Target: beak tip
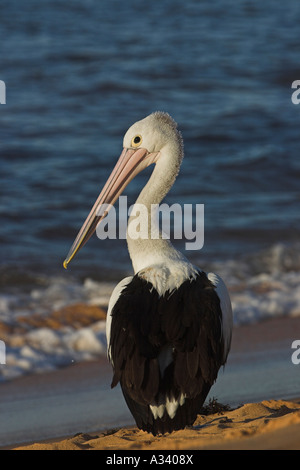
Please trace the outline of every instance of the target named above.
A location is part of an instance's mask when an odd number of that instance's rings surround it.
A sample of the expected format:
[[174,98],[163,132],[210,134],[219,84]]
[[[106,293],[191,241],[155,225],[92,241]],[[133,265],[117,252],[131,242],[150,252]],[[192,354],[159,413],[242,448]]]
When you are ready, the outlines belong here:
[[68,265],[68,263],[67,258],[65,261],[64,259],[63,265],[64,269],[67,269]]

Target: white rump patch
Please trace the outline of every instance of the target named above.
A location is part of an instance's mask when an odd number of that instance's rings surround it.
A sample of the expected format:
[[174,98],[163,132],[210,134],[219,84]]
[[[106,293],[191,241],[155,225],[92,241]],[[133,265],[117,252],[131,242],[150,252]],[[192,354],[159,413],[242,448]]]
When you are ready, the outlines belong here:
[[150,408],[153,415],[154,419],[161,418],[162,418],[166,409],[167,413],[172,420],[175,417],[178,407],[183,405],[185,402],[185,395],[181,394],[179,398],[180,399],[175,400],[174,398],[170,399],[166,396],[165,403],[160,404],[159,406],[155,405],[150,405]]

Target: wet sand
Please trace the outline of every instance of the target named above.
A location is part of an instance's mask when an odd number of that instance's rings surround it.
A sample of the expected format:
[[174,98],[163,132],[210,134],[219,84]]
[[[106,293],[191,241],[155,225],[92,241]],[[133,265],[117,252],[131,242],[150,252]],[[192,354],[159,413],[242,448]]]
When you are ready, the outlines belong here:
[[300,401],[267,400],[259,403],[250,403],[230,412],[218,413],[207,416],[199,416],[192,427],[163,436],[154,437],[133,427],[114,429],[102,433],[92,434],[80,434],[70,438],[50,442],[36,443],[26,446],[20,446],[15,450],[105,450],[116,451],[145,450],[149,451],[164,450],[176,451],[181,450],[277,450],[300,450]]

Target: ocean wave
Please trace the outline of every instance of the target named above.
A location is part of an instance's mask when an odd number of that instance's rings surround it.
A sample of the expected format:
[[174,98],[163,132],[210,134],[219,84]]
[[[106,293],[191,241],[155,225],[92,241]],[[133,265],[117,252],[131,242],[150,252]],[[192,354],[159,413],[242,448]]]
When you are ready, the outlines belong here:
[[48,327],[42,327],[34,329],[24,334],[13,334],[8,341],[6,356],[6,364],[1,366],[1,372],[0,379],[2,381],[15,378],[21,375],[45,372],[53,370],[57,368],[67,366],[77,362],[81,362],[94,359],[104,354],[106,350],[105,321],[100,321],[91,326],[75,330],[71,327],[64,327],[59,330],[54,330]]
[[[54,276],[48,278],[36,274],[36,284],[29,274],[27,288],[8,290],[0,295],[0,339],[6,343],[6,364],[0,366],[0,380],[8,380],[24,374],[43,372],[74,363],[98,358],[106,353],[105,321],[107,305],[113,289],[117,282],[100,282],[88,277],[82,281]],[[248,324],[279,316],[293,316],[300,315],[300,243],[291,245],[277,244],[258,253],[203,266],[204,270],[218,272],[225,281],[229,289],[233,307],[235,325]],[[9,278],[8,286],[11,287],[12,273]],[[2,281],[5,274],[0,270]]]
[[256,322],[278,316],[291,316],[300,315],[300,243],[288,244],[279,243],[251,255],[247,255],[236,260],[228,260],[222,263],[216,263],[213,267],[224,279],[227,283],[230,290],[234,314],[234,324],[238,325]]

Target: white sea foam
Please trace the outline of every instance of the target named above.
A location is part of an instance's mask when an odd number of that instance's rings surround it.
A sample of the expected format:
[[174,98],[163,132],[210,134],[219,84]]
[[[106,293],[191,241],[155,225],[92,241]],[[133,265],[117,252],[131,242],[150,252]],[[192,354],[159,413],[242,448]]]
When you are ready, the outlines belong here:
[[[49,278],[46,286],[36,286],[31,291],[0,295],[0,321],[15,328],[6,345],[6,365],[0,365],[0,380],[11,379],[23,374],[42,372],[77,362],[95,359],[106,353],[105,321],[98,321],[93,324],[79,328],[70,324],[57,329],[51,329],[46,324],[37,328],[28,326],[28,331],[19,333],[17,328],[19,317],[37,314],[46,319],[54,310],[77,303],[83,303],[87,305],[106,307],[115,283],[105,283],[87,279],[81,283],[77,281],[68,281],[64,278]],[[282,245],[276,245],[261,253],[235,260],[231,260],[209,266],[209,269],[221,275],[229,289],[233,307],[235,325],[251,323],[278,316],[293,316],[300,315],[300,254],[299,244],[289,248]]]
[[[94,359],[107,353],[106,352],[105,321],[99,321],[91,326],[75,330],[70,327],[65,327],[60,330],[55,330],[45,327],[37,328],[23,335],[19,339],[21,344],[18,346],[7,347],[6,364],[0,366],[0,370],[2,379],[8,379],[24,374],[42,372],[64,366],[74,363]],[[13,340],[16,341],[17,334]]]

